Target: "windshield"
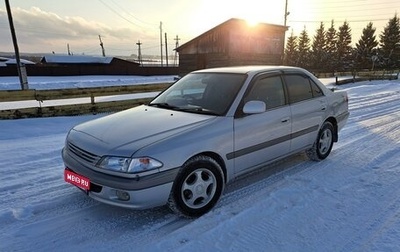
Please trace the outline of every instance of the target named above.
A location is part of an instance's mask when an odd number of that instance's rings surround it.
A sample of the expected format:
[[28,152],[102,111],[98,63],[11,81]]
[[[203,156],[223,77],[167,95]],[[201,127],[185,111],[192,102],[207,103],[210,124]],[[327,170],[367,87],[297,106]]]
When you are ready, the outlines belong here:
[[171,109],[185,111],[218,115],[223,115],[227,112],[243,83],[246,77],[244,74],[220,73],[192,73],[185,76],[153,100],[149,105]]

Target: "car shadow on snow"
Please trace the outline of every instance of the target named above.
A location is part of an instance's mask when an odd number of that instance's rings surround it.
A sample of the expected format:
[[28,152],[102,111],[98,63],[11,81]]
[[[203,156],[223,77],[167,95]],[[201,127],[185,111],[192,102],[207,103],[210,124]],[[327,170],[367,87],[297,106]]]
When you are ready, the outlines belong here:
[[305,162],[309,160],[304,151],[299,153],[294,154],[286,158],[274,162],[259,168],[254,171],[239,177],[232,182],[227,185],[225,189],[225,194],[229,194],[233,192],[241,189],[263,180],[280,174],[284,175],[290,171],[290,173],[296,173],[296,166]]

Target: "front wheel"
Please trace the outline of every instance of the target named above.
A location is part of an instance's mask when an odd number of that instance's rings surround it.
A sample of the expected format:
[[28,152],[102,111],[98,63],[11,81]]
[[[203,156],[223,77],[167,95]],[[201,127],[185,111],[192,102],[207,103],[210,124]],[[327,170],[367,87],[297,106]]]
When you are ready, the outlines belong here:
[[334,140],[334,129],[333,125],[329,122],[328,121],[324,123],[319,132],[317,138],[312,147],[312,148],[307,150],[306,152],[308,157],[312,160],[319,161],[325,159],[330,153],[332,149]]
[[175,181],[168,201],[169,207],[175,212],[186,217],[198,217],[211,210],[218,201],[223,191],[224,185],[224,178],[222,170],[219,164],[213,159],[207,156],[198,156],[189,160],[184,164]]

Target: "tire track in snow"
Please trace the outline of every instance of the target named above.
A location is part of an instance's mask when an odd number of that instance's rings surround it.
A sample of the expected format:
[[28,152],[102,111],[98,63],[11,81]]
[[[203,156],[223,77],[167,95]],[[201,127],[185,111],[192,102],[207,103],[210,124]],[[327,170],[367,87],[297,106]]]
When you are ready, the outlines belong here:
[[[209,248],[215,250],[226,250],[227,241],[231,241],[231,250],[246,250],[248,247],[274,251],[290,250],[317,251],[328,248],[335,250],[346,249],[371,248],[379,242],[383,234],[392,231],[392,226],[398,216],[399,203],[390,194],[376,202],[363,202],[363,196],[367,193],[378,194],[396,188],[396,181],[384,181],[381,172],[390,172],[398,177],[397,163],[389,158],[398,151],[389,144],[396,144],[398,133],[386,134],[399,129],[397,121],[389,123],[398,115],[398,96],[394,96],[385,102],[390,103],[389,109],[382,111],[380,106],[375,108],[366,102],[361,106],[351,106],[351,117],[348,124],[340,134],[341,141],[335,145],[332,154],[327,160],[317,163],[306,161],[304,156],[293,157],[279,164],[247,176],[228,186],[225,194],[214,210],[199,219],[193,220],[182,220],[171,214],[167,208],[139,211],[126,210],[104,205],[93,201],[74,188],[65,185],[61,177],[58,181],[52,174],[48,181],[42,180],[44,189],[55,190],[52,194],[42,195],[45,191],[35,192],[35,187],[29,188],[37,198],[32,202],[19,208],[14,208],[0,216],[0,231],[3,235],[0,251],[21,250],[52,250],[56,248],[68,250],[101,248],[103,250],[120,249],[125,250],[158,249],[165,251],[186,250],[203,251]],[[48,157],[52,165],[46,165],[46,158],[34,164],[39,170],[49,172],[52,168],[58,175],[63,167],[51,167],[59,165],[53,155],[59,157],[59,153],[45,153],[39,152],[28,153],[33,161],[37,158],[37,153]],[[358,212],[351,208],[352,204],[361,209],[365,206],[361,203],[380,204],[364,216],[355,216]],[[369,165],[376,167],[383,163],[388,158],[385,169],[368,169]],[[15,172],[16,176],[26,173],[28,178],[36,175],[24,169],[24,172]],[[384,149],[383,154],[377,157],[374,153],[374,148]],[[326,211],[323,219],[308,213],[320,213]],[[378,104],[379,96],[371,97],[371,103]],[[354,159],[354,152],[362,152],[361,158]],[[372,113],[376,113],[380,117],[371,121]],[[338,179],[324,183],[323,180],[333,179],[338,174]],[[292,239],[293,244],[287,244],[286,236]],[[345,201],[344,195],[356,202]],[[261,219],[259,211],[265,211]],[[31,240],[36,241],[31,244],[24,243]],[[359,183],[358,188],[350,183]],[[348,222],[353,226],[343,227]],[[22,195],[15,201],[22,201]],[[20,163],[20,168],[28,165]],[[306,218],[299,221],[293,218]],[[355,125],[358,119],[364,119]],[[393,208],[393,213],[386,209]],[[54,195],[54,199],[46,198]],[[324,206],[327,202],[332,205]],[[373,139],[367,143],[366,139]],[[393,193],[400,193],[396,189]]]
[[[378,132],[384,133],[398,127],[397,121],[390,117],[398,113],[397,96],[391,96],[386,103],[390,102],[389,108],[383,112],[380,108],[373,109],[362,106],[355,108],[350,112],[354,115],[354,110],[361,114],[368,114],[362,118],[370,123],[370,118],[380,115],[369,127],[360,123],[355,124],[358,120],[353,119],[340,135],[341,141],[345,138],[344,143],[335,144],[333,152],[328,160],[318,163],[308,162],[302,163],[304,160],[295,165],[289,166],[288,170],[279,172],[270,176],[263,177],[256,173],[255,177],[260,178],[259,182],[253,179],[243,179],[243,185],[247,182],[251,185],[233,186],[231,191],[227,187],[227,191],[217,207],[211,212],[211,216],[220,215],[217,220],[210,217],[202,220],[206,224],[200,225],[209,228],[204,236],[210,238],[222,233],[226,236],[214,240],[200,239],[201,248],[209,248],[202,241],[206,240],[212,244],[214,243],[219,251],[224,251],[218,244],[226,244],[226,240],[232,241],[232,247],[224,249],[243,250],[247,249],[244,244],[251,244],[252,249],[257,247],[261,250],[267,250],[268,243],[276,245],[270,247],[272,250],[290,248],[295,250],[301,248],[317,251],[321,248],[331,247],[333,251],[337,251],[342,245],[358,236],[362,237],[362,229],[352,226],[347,233],[341,235],[340,230],[344,228],[336,223],[334,227],[329,226],[340,220],[309,219],[310,223],[316,222],[315,226],[305,228],[293,226],[293,237],[298,236],[297,242],[292,247],[277,237],[285,237],[285,233],[275,236],[277,232],[282,232],[279,225],[284,221],[285,215],[278,216],[280,220],[273,220],[275,213],[297,207],[299,214],[307,209],[326,207],[318,204],[318,197],[331,197],[333,202],[337,202],[330,211],[341,211],[340,217],[346,221],[348,211],[354,211],[343,204],[341,194],[346,193],[352,194],[353,192],[340,191],[355,185],[348,182],[357,183],[359,172],[351,168],[363,169],[370,161],[372,165],[378,164],[383,159],[388,158],[398,150],[390,151],[393,139],[383,137]],[[320,187],[314,180],[319,172],[323,172],[325,167],[332,167],[332,162],[337,165],[339,169],[331,170],[326,175],[334,178],[338,174],[348,173],[350,181],[344,176],[343,181],[339,180],[338,189],[335,188],[335,183],[328,187]],[[254,208],[254,211],[262,209],[271,214],[271,219],[259,219],[253,222],[248,218],[244,225],[230,224],[243,215],[247,218],[253,216],[247,213]],[[307,188],[299,194],[294,191],[290,193],[282,193],[290,184],[290,182],[301,183]],[[362,184],[360,190],[365,190],[381,186],[372,177],[370,181],[359,180]],[[183,236],[178,239],[185,240],[185,246],[175,245],[183,250],[196,248],[195,243],[191,241],[190,236]],[[374,159],[374,147],[379,146],[387,146],[388,152],[382,157]],[[302,197],[311,196],[315,199],[314,206],[303,205]],[[273,202],[269,205],[262,208],[257,205],[258,201],[262,201],[268,196]],[[366,158],[357,161],[352,158],[355,151],[364,152]],[[219,229],[228,229],[237,226],[242,227],[247,231],[233,230],[227,234]],[[320,237],[321,228],[326,233],[325,238],[332,239],[327,247],[323,242],[327,240]],[[356,146],[365,146],[366,139],[374,139],[365,147],[371,151],[366,151]],[[265,234],[265,240],[259,240],[258,233]],[[378,100],[380,96],[372,96],[370,101]],[[288,197],[291,193],[301,198],[299,199]],[[202,232],[196,233],[195,236],[202,236],[204,229]],[[288,219],[286,225],[290,227],[290,219]],[[259,216],[259,213],[254,213],[254,216]],[[316,228],[320,230],[313,233]],[[280,209],[270,210],[276,207]],[[172,245],[170,250],[174,250]]]
[[[400,197],[385,197],[382,195],[386,200],[381,199],[383,204],[379,204],[377,208],[371,213],[363,218],[365,221],[357,228],[358,232],[350,237],[347,238],[347,243],[342,247],[341,251],[364,251],[373,250],[372,245],[373,243],[389,230],[397,228],[394,225],[400,216]],[[384,163],[388,158],[399,153],[400,148],[397,149],[383,155],[382,155],[371,162],[371,165]],[[392,195],[400,195],[400,189],[393,191],[393,188],[400,188],[400,178],[396,181],[392,182],[394,186],[390,186],[391,192],[384,192]],[[399,162],[394,166],[397,170],[394,176],[398,177],[400,174]],[[375,182],[375,186],[383,186],[380,184]]]
[[[373,250],[372,244],[388,231],[397,229],[393,224],[399,221],[400,213],[400,197],[392,202],[388,205],[386,205],[380,209],[382,211],[377,211],[378,214],[367,224],[365,230],[361,233],[357,237],[344,247],[343,251],[348,251],[352,250],[357,251],[362,251]],[[400,189],[396,193],[398,196],[400,193]]]

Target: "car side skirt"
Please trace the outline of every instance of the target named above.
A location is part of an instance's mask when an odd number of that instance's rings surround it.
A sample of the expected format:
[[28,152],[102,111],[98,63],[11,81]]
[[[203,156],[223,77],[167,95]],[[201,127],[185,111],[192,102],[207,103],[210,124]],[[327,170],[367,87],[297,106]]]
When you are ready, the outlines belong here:
[[319,129],[319,125],[315,125],[315,126],[310,127],[297,132],[292,133],[272,140],[268,141],[255,145],[244,148],[227,154],[226,157],[229,160],[242,156],[270,147],[281,143],[313,132],[318,130]]

